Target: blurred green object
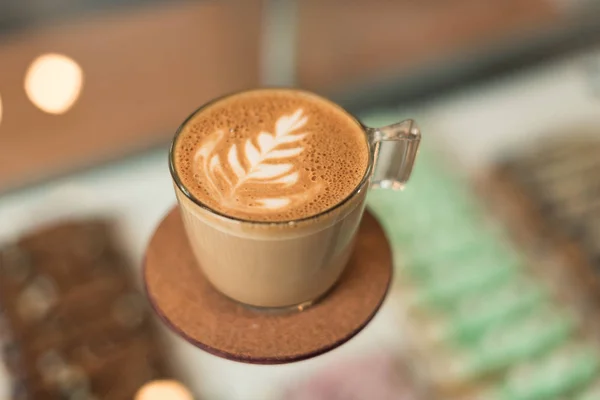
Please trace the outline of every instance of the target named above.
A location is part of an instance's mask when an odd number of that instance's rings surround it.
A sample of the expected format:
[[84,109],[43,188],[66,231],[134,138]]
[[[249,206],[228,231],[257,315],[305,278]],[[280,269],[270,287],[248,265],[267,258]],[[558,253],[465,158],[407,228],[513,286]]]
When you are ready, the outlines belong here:
[[510,264],[505,264],[488,267],[484,266],[478,267],[481,272],[473,273],[475,268],[465,269],[458,268],[440,276],[432,282],[419,288],[413,304],[418,307],[444,308],[447,310],[454,308],[459,301],[466,296],[471,296],[477,293],[493,290],[496,286],[504,283],[508,280],[513,279],[517,273],[516,269]]
[[600,382],[595,382],[597,383],[593,384],[588,388],[581,393],[576,397],[576,400],[595,400],[600,399]]
[[533,282],[520,279],[513,282],[508,282],[488,292],[479,293],[465,298],[447,318],[437,336],[442,340],[460,345],[467,346],[479,340],[484,335],[491,330],[501,329],[501,326],[525,315],[531,315],[540,305],[548,300],[548,294],[546,290]]
[[559,351],[530,364],[523,365],[508,376],[499,398],[503,400],[539,400],[554,399],[559,396],[566,395],[593,380],[599,371],[600,359],[595,349],[589,346],[575,346],[566,346]]
[[[600,359],[596,350],[577,337],[579,322],[574,314],[557,302],[544,282],[530,273],[524,256],[511,242],[502,224],[489,217],[467,181],[454,174],[440,154],[430,147],[425,133],[421,150],[412,177],[403,192],[373,191],[369,194],[368,205],[384,226],[394,252],[396,276],[405,292],[402,297],[409,319],[418,335],[419,348],[429,353],[425,358],[436,372],[430,378],[474,386],[483,385],[493,388],[485,400],[558,400],[558,396],[569,395],[582,390],[599,374]],[[382,125],[403,117],[393,113],[364,118],[373,126]],[[587,394],[581,400],[600,400],[593,394]]]
[[471,377],[481,376],[489,373],[494,372],[541,355],[551,350],[567,339],[574,329],[575,323],[571,317],[555,311],[550,308],[545,308],[533,313],[513,323],[491,331],[479,341],[465,357],[461,373]]

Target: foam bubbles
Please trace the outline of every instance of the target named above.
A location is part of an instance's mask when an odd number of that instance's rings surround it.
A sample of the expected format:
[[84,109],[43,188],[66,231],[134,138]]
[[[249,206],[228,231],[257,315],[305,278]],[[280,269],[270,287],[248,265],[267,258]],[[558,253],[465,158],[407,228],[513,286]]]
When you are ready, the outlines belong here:
[[[367,168],[369,151],[365,136],[360,126],[336,106],[314,95],[299,91],[280,89],[269,89],[242,93],[224,99],[213,104],[196,115],[183,130],[175,147],[175,166],[184,185],[194,196],[213,209],[238,218],[265,221],[281,221],[298,219],[315,215],[340,203],[358,186]],[[292,115],[302,108],[306,121],[296,133],[305,135],[296,141],[302,148],[291,142],[277,147],[277,156],[268,161],[269,171],[281,171],[280,175],[267,174],[272,184],[266,185],[248,180],[236,192],[234,205],[229,207],[220,200],[222,193],[242,170],[246,171],[255,160],[272,142],[282,115]],[[214,151],[224,163],[219,165],[220,171],[212,175],[218,178],[216,184],[206,180],[206,169],[195,160],[196,151],[218,130],[225,132],[224,139],[215,146]],[[236,147],[237,163],[229,159],[232,146]],[[244,158],[239,157],[240,149],[251,156]]]

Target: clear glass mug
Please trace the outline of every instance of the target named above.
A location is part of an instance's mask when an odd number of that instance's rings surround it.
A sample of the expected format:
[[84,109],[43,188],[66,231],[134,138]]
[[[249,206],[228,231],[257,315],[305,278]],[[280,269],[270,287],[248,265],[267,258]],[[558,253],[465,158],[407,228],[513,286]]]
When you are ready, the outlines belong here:
[[186,125],[211,102],[195,111],[178,129],[170,150],[170,168],[184,226],[192,249],[199,266],[210,283],[224,295],[245,305],[262,308],[281,308],[296,307],[301,309],[315,302],[331,289],[342,273],[351,255],[357,231],[364,212],[366,196],[369,187],[397,190],[402,189],[410,177],[421,139],[421,134],[413,119],[379,128],[366,127],[350,114],[337,105],[331,103],[353,119],[365,134],[368,143],[369,163],[362,179],[349,196],[339,203],[311,217],[291,221],[266,222],[243,220],[214,210],[193,196],[179,178],[174,159],[174,150],[179,136]]

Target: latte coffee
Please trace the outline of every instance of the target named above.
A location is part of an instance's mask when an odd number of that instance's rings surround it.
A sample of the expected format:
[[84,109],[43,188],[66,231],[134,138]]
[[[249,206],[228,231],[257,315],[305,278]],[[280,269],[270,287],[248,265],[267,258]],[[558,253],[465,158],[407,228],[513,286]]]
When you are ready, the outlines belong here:
[[203,109],[186,122],[178,137],[174,151],[175,169],[184,186],[200,202],[226,216],[253,221],[288,221],[306,218],[320,213],[341,202],[358,186],[367,168],[369,156],[365,133],[356,121],[336,105],[306,92],[291,90],[266,89],[242,93],[217,101]]
[[361,124],[336,104],[308,92],[290,89],[261,89],[235,94],[217,100],[201,108],[185,121],[178,132],[171,148],[171,169],[184,223],[192,249],[205,275],[215,288],[230,298],[249,305],[263,307],[282,307],[296,305],[315,300],[332,287],[342,273],[351,253],[356,232],[363,213],[372,156],[366,133]]

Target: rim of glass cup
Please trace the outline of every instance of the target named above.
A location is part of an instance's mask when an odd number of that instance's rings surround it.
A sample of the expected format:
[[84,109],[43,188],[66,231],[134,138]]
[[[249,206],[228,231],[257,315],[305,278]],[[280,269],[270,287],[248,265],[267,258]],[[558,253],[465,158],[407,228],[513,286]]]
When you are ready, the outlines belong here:
[[[367,128],[353,115],[336,103],[326,98],[312,92],[300,89],[281,87],[266,87],[262,88],[252,89],[233,92],[217,97],[202,105],[190,114],[180,125],[176,131],[169,150],[169,169],[171,176],[177,187],[185,197],[201,208],[211,213],[227,220],[243,223],[261,225],[292,225],[319,218],[342,207],[358,194],[366,184],[370,176],[373,166],[374,160],[374,156],[371,143],[367,134]],[[367,167],[363,176],[360,181],[350,194],[339,202],[328,208],[316,214],[301,218],[281,221],[259,221],[235,217],[216,210],[212,208],[198,199],[190,193],[181,180],[175,167],[174,154],[176,143],[185,126],[199,113],[213,104],[233,96],[247,93],[273,90],[282,91],[291,91],[303,93],[310,96],[316,97],[337,108],[351,118],[362,129],[368,148],[369,158]]]

